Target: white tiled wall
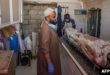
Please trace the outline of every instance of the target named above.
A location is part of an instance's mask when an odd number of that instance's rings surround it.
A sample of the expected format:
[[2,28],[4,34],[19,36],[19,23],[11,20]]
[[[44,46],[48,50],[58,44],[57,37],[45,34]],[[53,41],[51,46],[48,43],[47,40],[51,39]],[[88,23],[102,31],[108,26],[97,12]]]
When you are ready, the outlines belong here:
[[103,1],[102,12],[102,18],[101,25],[102,23],[101,30],[101,38],[105,39],[106,40],[110,40],[110,0],[105,0]]
[[79,3],[76,3],[72,2],[74,3],[67,2],[69,3],[65,2],[59,2],[58,5],[61,5],[63,7],[68,7],[68,10],[67,8],[65,13],[65,8],[63,8],[62,16],[64,16],[64,14],[69,13],[72,19],[73,17],[75,20],[74,9],[81,9],[81,5],[79,1]]
[[62,17],[63,20],[64,18],[64,14],[69,13],[71,18],[75,20],[76,28],[76,29],[80,30],[80,28],[84,28],[82,29],[84,30],[85,23],[86,25],[84,18],[85,20],[85,16],[81,15],[75,15],[74,12],[75,9],[82,9],[81,2],[71,2],[73,3],[69,2],[58,2],[58,5],[62,5],[60,6],[64,7],[68,7],[68,11],[67,9],[65,13],[65,9],[63,8]]
[[95,1],[86,3],[86,8],[94,8],[92,7],[97,8],[101,8],[102,9],[101,14],[101,34],[100,35],[101,39],[108,40],[110,41],[110,0],[93,0]]

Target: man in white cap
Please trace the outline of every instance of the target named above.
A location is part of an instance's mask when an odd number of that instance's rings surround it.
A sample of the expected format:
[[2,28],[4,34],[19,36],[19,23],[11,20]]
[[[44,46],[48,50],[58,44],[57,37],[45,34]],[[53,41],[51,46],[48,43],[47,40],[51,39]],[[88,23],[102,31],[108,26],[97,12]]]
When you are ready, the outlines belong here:
[[40,33],[39,43],[38,52],[38,58],[37,69],[37,73],[38,71],[37,75],[61,75],[61,67],[60,62],[59,47],[59,43],[56,31],[57,29],[56,25],[54,25],[56,20],[56,14],[54,10],[50,8],[47,8],[44,12],[45,19],[42,24],[41,26]]

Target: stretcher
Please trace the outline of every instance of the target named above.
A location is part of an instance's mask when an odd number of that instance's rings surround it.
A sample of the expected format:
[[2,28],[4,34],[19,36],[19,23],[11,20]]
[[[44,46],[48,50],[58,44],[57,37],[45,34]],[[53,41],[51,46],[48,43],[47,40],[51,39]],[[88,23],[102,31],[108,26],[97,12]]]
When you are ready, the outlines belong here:
[[65,33],[66,37],[71,44],[75,45],[75,46],[80,48],[81,50],[81,54],[82,52],[84,56],[85,55],[91,62],[99,67],[108,68],[110,68],[110,60],[108,56],[110,56],[110,42],[102,40],[103,39],[99,39],[95,37],[91,36],[87,34],[84,34],[79,32],[75,29],[71,28],[67,28],[66,30],[65,28]]

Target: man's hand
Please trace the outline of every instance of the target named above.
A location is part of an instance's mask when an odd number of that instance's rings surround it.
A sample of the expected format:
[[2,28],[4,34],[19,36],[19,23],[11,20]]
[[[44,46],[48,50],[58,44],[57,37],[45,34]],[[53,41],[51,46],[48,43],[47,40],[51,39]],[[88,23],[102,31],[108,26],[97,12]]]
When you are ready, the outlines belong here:
[[55,69],[53,64],[48,64],[48,72],[50,73],[54,73]]

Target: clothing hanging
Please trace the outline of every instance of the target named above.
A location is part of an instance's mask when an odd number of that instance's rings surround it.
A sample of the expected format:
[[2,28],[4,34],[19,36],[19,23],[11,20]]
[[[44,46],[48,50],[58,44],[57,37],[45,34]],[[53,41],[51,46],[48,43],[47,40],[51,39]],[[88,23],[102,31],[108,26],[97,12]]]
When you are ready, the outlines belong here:
[[57,16],[58,14],[57,19],[57,32],[59,37],[62,36],[62,30],[61,32],[62,28],[62,15],[61,17],[62,13],[62,7],[60,6],[57,7],[57,14],[58,12]]

